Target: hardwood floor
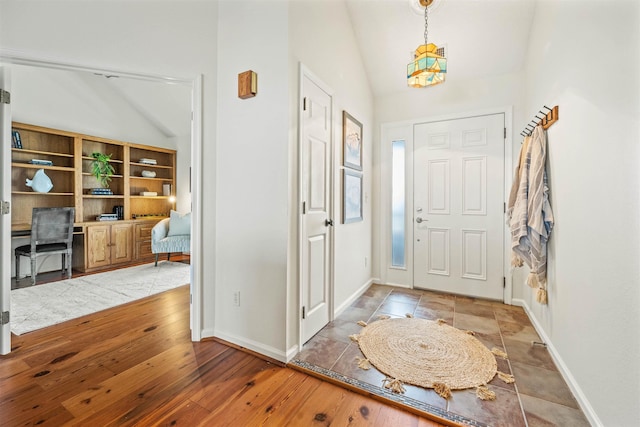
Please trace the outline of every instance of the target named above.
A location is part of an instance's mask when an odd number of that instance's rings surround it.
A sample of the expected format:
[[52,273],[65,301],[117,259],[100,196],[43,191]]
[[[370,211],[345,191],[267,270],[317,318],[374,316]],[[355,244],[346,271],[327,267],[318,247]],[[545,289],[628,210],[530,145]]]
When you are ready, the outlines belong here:
[[356,393],[212,340],[196,343],[190,342],[188,285],[173,290],[58,325],[12,338],[12,354],[0,357],[0,424],[4,426],[76,426],[166,425],[241,426],[267,425],[276,426],[352,425],[391,426],[440,426],[438,424]]

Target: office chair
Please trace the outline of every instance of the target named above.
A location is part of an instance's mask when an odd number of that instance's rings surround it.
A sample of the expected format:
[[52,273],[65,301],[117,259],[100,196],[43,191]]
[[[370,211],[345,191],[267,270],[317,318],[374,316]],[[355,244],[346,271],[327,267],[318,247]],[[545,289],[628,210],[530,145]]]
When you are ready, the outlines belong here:
[[62,207],[58,208],[33,208],[32,214],[31,243],[27,245],[20,246],[15,249],[16,265],[16,281],[19,277],[20,256],[30,257],[31,263],[31,271],[32,285],[36,285],[36,261],[38,257],[45,255],[62,254],[62,271],[67,270],[68,278],[71,278],[71,270],[72,248],[75,208],[71,207]]

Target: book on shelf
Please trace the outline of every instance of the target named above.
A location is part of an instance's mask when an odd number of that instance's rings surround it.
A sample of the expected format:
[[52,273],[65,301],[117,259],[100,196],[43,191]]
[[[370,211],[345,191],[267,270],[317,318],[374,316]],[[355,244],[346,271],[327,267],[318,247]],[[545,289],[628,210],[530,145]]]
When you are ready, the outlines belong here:
[[22,147],[23,149],[19,131],[15,130],[13,130],[12,133],[12,147],[21,149]]
[[53,162],[49,160],[35,159],[31,159],[29,162],[30,164],[48,166],[52,166],[53,164]]
[[117,214],[111,214],[105,213],[107,214],[101,214],[96,217],[96,220],[99,221],[114,221],[118,220],[118,218]]
[[138,163],[152,165],[156,165],[157,163],[158,162],[154,159],[146,158],[141,158]]
[[151,191],[142,191],[144,192],[140,192],[140,196],[153,197],[157,196],[158,194],[157,192]]
[[90,195],[113,195],[113,193],[111,189],[105,188],[91,188],[89,192]]

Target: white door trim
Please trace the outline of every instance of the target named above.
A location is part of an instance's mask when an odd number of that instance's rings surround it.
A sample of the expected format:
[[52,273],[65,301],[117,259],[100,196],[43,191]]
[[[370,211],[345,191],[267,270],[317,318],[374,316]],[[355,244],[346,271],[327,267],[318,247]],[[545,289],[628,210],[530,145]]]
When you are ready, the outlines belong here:
[[191,78],[187,78],[155,75],[118,70],[104,69],[69,63],[48,58],[41,58],[25,55],[19,52],[0,49],[0,63],[23,65],[63,70],[106,74],[152,82],[188,85],[191,89],[192,95],[192,112],[193,116],[191,128],[191,199],[192,207],[191,222],[192,226],[191,235],[191,308],[190,312],[191,320],[191,337],[193,341],[200,341],[202,337],[202,315],[203,311],[202,284],[203,284],[201,255],[202,251],[202,209],[201,205],[202,195],[202,74]]
[[[0,302],[0,313],[10,312],[11,265],[12,258],[11,247],[11,214],[0,214],[0,243],[1,247],[0,254],[0,291],[1,295]],[[0,141],[7,140],[4,144],[0,143],[0,171],[2,175],[0,181],[0,200],[11,202],[11,151],[9,141],[11,141],[11,104],[0,104],[0,117],[2,121]],[[10,319],[8,323],[0,325],[0,354],[4,355],[11,352],[11,342]],[[11,70],[0,63],[0,88],[11,93]]]
[[[407,189],[405,228],[407,242],[413,242],[413,196],[413,176],[412,168],[413,162],[413,129],[414,124],[461,119],[472,117],[504,113],[506,130],[504,157],[504,204],[507,201],[513,178],[513,106],[505,106],[434,116],[381,124],[380,150],[381,156],[380,162],[381,168],[381,195],[379,204],[380,216],[379,228],[380,234],[380,249],[381,281],[385,284],[408,287],[413,287],[413,275],[406,273],[404,277],[391,273],[390,240],[390,226],[391,222],[389,204],[391,187],[390,178],[389,138],[394,129],[411,128],[405,141],[406,145]],[[503,272],[506,282],[503,295],[503,303],[512,304],[513,285],[510,270],[510,233],[505,222],[503,265]],[[413,272],[413,258],[407,255],[406,271]]]
[[[297,134],[298,164],[297,184],[298,182],[297,207],[298,229],[298,263],[297,267],[298,271],[298,353],[302,350],[303,343],[302,310],[304,305],[302,288],[303,282],[303,270],[304,216],[302,212],[303,188],[303,153],[302,149],[303,131],[302,111],[304,100],[303,84],[305,76],[331,97],[330,150],[331,154],[330,159],[330,201],[329,212],[335,223],[336,214],[334,205],[335,185],[335,169],[334,131],[335,115],[333,109],[333,90],[320,79],[303,64],[299,62],[298,112]],[[333,320],[334,314],[334,257],[335,227],[330,227],[329,232],[330,237],[329,254],[329,321]]]

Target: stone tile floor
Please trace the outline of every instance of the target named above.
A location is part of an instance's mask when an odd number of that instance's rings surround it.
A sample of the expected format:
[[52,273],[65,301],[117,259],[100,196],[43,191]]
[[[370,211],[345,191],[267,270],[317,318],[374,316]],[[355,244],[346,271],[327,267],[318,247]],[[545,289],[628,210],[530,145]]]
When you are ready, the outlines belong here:
[[407,401],[413,400],[492,426],[570,426],[574,427],[589,426],[588,422],[545,347],[531,343],[541,341],[522,308],[484,300],[427,291],[399,288],[374,284],[345,311],[306,343],[296,359],[381,389],[385,376],[373,367],[369,371],[357,368],[356,357],[363,357],[357,343],[351,341],[348,335],[360,333],[361,327],[356,323],[360,320],[374,321],[382,314],[394,317],[405,317],[408,312],[415,317],[433,320],[444,319],[448,324],[463,330],[473,330],[477,338],[489,348],[498,347],[508,354],[507,361],[497,357],[499,371],[513,374],[516,382],[508,385],[496,377],[487,386],[496,393],[496,401],[483,401],[477,398],[474,390],[453,391],[450,400],[443,399],[432,390],[405,384]]

